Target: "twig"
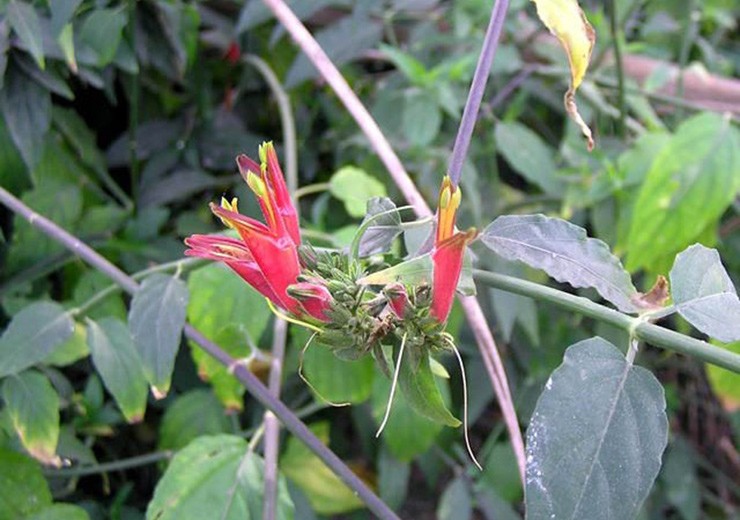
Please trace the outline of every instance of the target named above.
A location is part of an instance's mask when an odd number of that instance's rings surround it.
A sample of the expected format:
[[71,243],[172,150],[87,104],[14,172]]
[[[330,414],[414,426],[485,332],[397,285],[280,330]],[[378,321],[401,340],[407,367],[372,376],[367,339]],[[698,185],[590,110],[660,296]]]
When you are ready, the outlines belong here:
[[69,468],[51,469],[43,470],[46,476],[57,478],[68,478],[120,471],[141,466],[155,463],[164,460],[170,459],[174,456],[174,452],[170,450],[165,450],[105,463],[90,465],[83,465]]
[[[397,515],[336,455],[316,437],[286,405],[271,395],[269,391],[254,374],[191,325],[185,324],[184,335],[224,366],[234,367],[233,375],[243,384],[248,392],[261,404],[275,413],[288,430],[303,442],[316,455],[350,488],[365,502],[369,509],[381,519],[398,519]],[[0,186],[0,202],[25,219],[33,226],[74,252],[82,259],[117,283],[129,293],[134,293],[138,287],[137,283],[109,261],[53,222],[35,212],[6,190]]]
[[621,137],[625,137],[626,124],[625,126],[626,114],[626,99],[624,71],[621,48],[621,39],[622,35],[619,29],[619,20],[617,12],[617,4],[616,0],[609,0],[609,15],[615,66],[617,75],[618,95],[618,107],[619,111],[618,130]]
[[486,285],[541,301],[546,301],[633,333],[635,338],[662,348],[689,355],[740,374],[740,355],[705,342],[653,324],[643,319],[630,316],[585,298],[517,278],[475,269],[473,273],[476,280]]
[[451,156],[448,169],[448,174],[455,185],[459,184],[462,171],[462,167],[468,151],[487,81],[501,34],[509,2],[508,0],[496,0],[494,4],[483,44],[466,102]]
[[[314,65],[354,119],[387,169],[401,192],[419,217],[427,217],[432,215],[431,210],[404,168],[401,162],[375,121],[333,63],[310,33],[283,0],[263,0]],[[463,306],[472,329],[478,331],[476,338],[510,435],[520,472],[520,478],[524,481],[525,456],[522,437],[508,385],[506,374],[501,359],[479,303],[474,299],[463,299]]]

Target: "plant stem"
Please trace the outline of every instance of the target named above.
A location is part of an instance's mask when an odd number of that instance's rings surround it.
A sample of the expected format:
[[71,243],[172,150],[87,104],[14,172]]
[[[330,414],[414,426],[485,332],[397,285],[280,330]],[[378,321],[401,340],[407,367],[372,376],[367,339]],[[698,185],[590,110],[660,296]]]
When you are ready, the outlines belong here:
[[463,164],[467,154],[490,71],[503,27],[508,7],[509,0],[496,0],[494,4],[480,55],[477,64],[453,148],[448,169],[448,174],[455,185],[459,185]]
[[[291,36],[311,61],[354,119],[367,138],[370,144],[386,167],[397,186],[419,218],[433,216],[431,210],[408,174],[386,138],[373,118],[352,89],[315,39],[283,0],[263,0]],[[526,462],[523,441],[502,361],[484,315],[476,299],[466,298],[463,303],[467,318],[471,328],[478,331],[476,335],[478,346],[502,412],[512,443],[520,472],[520,477],[524,483],[524,470]]]
[[665,349],[689,355],[740,374],[740,355],[705,342],[653,324],[641,318],[633,317],[594,302],[588,299],[524,280],[486,271],[474,270],[474,277],[480,282],[495,288],[555,304],[559,306],[609,324],[632,333],[635,338]]
[[317,183],[304,186],[296,189],[293,193],[293,197],[297,200],[305,196],[316,193],[320,193],[329,190],[331,183],[325,182],[323,183]]
[[[185,324],[184,331],[185,336],[223,365],[233,369],[232,373],[258,402],[275,413],[288,430],[303,442],[316,455],[349,487],[365,502],[369,509],[381,519],[398,519],[397,515],[336,455],[316,437],[286,405],[274,397],[258,378],[243,365],[189,324]],[[0,202],[25,219],[33,226],[74,252],[82,259],[114,281],[130,293],[134,293],[138,288],[137,282],[88,246],[53,222],[35,212],[6,190],[0,186]]]
[[621,45],[622,38],[622,34],[618,27],[619,21],[617,10],[617,4],[616,0],[609,0],[609,7],[610,29],[612,36],[612,43],[614,55],[614,59],[617,76],[618,92],[618,107],[619,111],[618,130],[620,136],[624,138],[626,127],[625,123],[626,117],[626,101],[625,84]]
[[[139,119],[139,108],[140,88],[138,75],[138,71],[131,74],[131,85],[129,113],[129,150],[131,181],[131,188],[134,195],[134,200],[138,200],[139,180],[139,171],[138,150],[137,135]],[[136,33],[137,13],[136,0],[128,0],[128,31],[129,43],[132,49],[136,52]]]
[[166,450],[105,463],[57,469],[48,469],[43,472],[47,477],[62,478],[70,478],[118,471],[155,463],[164,460],[170,460],[176,453],[170,450]]
[[[244,60],[256,68],[267,82],[277,102],[281,120],[286,161],[286,181],[289,192],[293,194],[293,201],[297,200],[296,193],[298,186],[297,153],[295,122],[288,94],[271,68],[265,61],[255,55],[246,55]],[[263,520],[275,520],[277,507],[278,469],[278,456],[280,437],[280,425],[276,416],[268,409],[264,415],[264,483]],[[279,399],[281,387],[283,362],[287,337],[288,323],[277,318],[274,323],[271,365],[268,384],[269,391],[275,399]]]

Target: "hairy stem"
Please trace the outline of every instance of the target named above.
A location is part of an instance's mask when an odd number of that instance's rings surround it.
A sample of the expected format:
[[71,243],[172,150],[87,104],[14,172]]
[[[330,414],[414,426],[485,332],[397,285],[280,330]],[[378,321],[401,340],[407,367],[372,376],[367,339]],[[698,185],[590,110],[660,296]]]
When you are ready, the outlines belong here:
[[463,164],[467,154],[483,97],[487,81],[501,34],[509,2],[508,0],[496,0],[494,4],[483,44],[462,116],[453,148],[448,169],[448,174],[455,185],[459,185]]
[[[349,487],[363,500],[370,510],[381,519],[398,519],[397,515],[335,454],[316,437],[286,405],[274,397],[258,378],[243,365],[188,323],[184,329],[185,336],[223,365],[233,368],[233,374],[257,401],[275,414],[290,432],[302,441],[316,455]],[[53,222],[35,212],[6,190],[0,186],[0,202],[25,219],[33,226],[68,249],[72,250],[82,259],[117,283],[128,293],[134,293],[138,288],[137,282],[91,248]]]
[[[336,67],[310,33],[283,0],[263,0],[291,36],[311,61],[354,119],[387,169],[399,189],[419,217],[428,217],[432,215],[431,210],[404,168],[397,155],[373,118]],[[463,303],[468,321],[472,329],[477,331],[476,338],[490,379],[499,403],[512,443],[520,472],[520,477],[524,482],[524,471],[526,462],[523,441],[502,361],[479,303],[474,299],[466,298]]]
[[582,297],[524,280],[486,271],[474,270],[474,276],[479,282],[501,290],[530,297],[537,300],[549,302],[564,308],[612,325],[633,334],[634,338],[647,342],[657,347],[692,356],[740,374],[740,355],[705,342],[653,324],[644,319],[630,316]]

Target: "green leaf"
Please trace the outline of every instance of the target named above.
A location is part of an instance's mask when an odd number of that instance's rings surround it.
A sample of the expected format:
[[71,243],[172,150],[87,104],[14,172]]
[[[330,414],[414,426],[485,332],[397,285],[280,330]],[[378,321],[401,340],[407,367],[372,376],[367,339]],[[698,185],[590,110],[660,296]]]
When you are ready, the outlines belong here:
[[122,31],[126,24],[126,16],[124,11],[120,8],[104,8],[93,11],[85,20],[80,30],[80,40],[90,48],[98,56],[98,65],[102,67],[112,62],[115,56],[122,37]]
[[77,73],[78,69],[77,63],[75,55],[73,27],[71,23],[64,26],[57,39],[58,44],[61,49],[68,66],[72,72]]
[[730,277],[723,266],[718,252],[698,244],[694,244],[678,255],[670,273],[670,277],[673,300],[677,310],[686,320],[703,333],[724,342],[740,341],[740,300]]
[[158,446],[159,450],[178,450],[183,448],[198,437],[228,432],[230,425],[224,408],[212,392],[206,389],[197,389],[178,396],[175,400],[166,410],[160,424]]
[[706,229],[716,223],[735,197],[740,185],[740,137],[729,118],[710,113],[702,113],[683,122],[668,143],[655,158],[635,202],[630,231],[627,242],[627,255],[626,266],[631,271],[643,267],[649,268],[662,257],[675,254],[690,244]]
[[26,517],[44,508],[52,503],[51,493],[47,483],[37,462],[19,453],[0,447],[0,494],[0,520],[15,520]]
[[701,513],[701,487],[697,475],[697,468],[691,446],[680,437],[676,437],[671,443],[664,457],[664,464],[661,472],[660,479],[665,488],[667,501],[678,510],[684,520],[699,520]]
[[[211,340],[215,342],[236,358],[243,358],[252,353],[247,338],[258,340],[270,321],[270,311],[263,296],[249,286],[239,277],[224,265],[211,264],[191,272],[188,281],[188,286],[191,296],[187,311],[189,322]],[[191,352],[201,377],[210,380],[218,397],[228,409],[241,410],[244,388],[223,366],[199,348],[192,346]]]
[[58,395],[46,376],[38,372],[30,370],[15,376],[8,377],[4,382],[2,393],[7,412],[24,448],[35,458],[45,464],[61,466],[61,461],[56,454],[60,425],[60,417],[59,412],[60,400]]
[[58,304],[53,302],[38,302],[30,305],[15,315],[0,339],[0,377],[18,373],[46,358],[54,349],[64,343],[72,334],[74,330],[74,323],[67,312]]
[[559,195],[563,193],[563,183],[557,179],[556,168],[553,151],[538,135],[522,124],[515,122],[501,122],[496,125],[495,134],[497,149],[511,166],[528,181],[538,186],[547,194]]
[[582,341],[568,348],[563,364],[554,371],[539,399],[527,431],[526,506],[529,518],[561,518],[580,519],[609,518],[614,520],[635,518],[660,469],[662,454],[667,442],[668,426],[663,388],[649,371],[629,364],[619,350],[607,341],[597,337]]
[[89,520],[90,518],[86,510],[76,505],[63,503],[56,503],[39,511],[28,517],[24,518],[24,520]]
[[[705,366],[712,389],[717,396],[730,407],[740,408],[740,374],[731,371],[706,362]],[[722,346],[735,354],[740,354],[740,342],[729,343]]]
[[[490,289],[490,299],[501,333],[507,342],[511,340],[515,324],[518,323],[527,334],[534,345],[539,345],[539,328],[536,304],[532,299],[501,290]],[[508,262],[496,257],[492,265],[492,270],[497,273],[520,278],[526,277],[521,263]]]
[[[393,509],[399,509],[405,501],[408,491],[409,478],[411,474],[411,464],[396,458],[389,450],[385,444],[380,447],[377,464],[378,468],[378,492],[381,499]],[[386,429],[383,438],[386,441],[391,437]],[[440,427],[426,420],[439,432]],[[385,385],[384,391],[387,397],[388,385]],[[382,408],[378,407],[380,415],[383,413]],[[417,414],[411,414],[413,417],[418,418]],[[379,416],[375,415],[376,419],[379,420]],[[375,398],[372,403],[375,405]],[[416,430],[410,430],[409,431],[416,432]],[[401,449],[405,448],[402,444]]]
[[396,206],[388,197],[373,197],[367,201],[365,218],[363,220],[363,224],[372,219],[372,221],[362,236],[359,245],[359,255],[362,257],[385,252],[389,250],[394,240],[402,231],[400,213],[396,210]]
[[407,78],[410,82],[420,86],[425,84],[428,76],[428,72],[425,66],[417,59],[413,56],[389,45],[381,44],[379,49]]
[[367,200],[372,197],[383,197],[387,194],[385,187],[382,183],[359,168],[354,166],[345,166],[334,173],[330,180],[330,190],[333,196],[343,201],[346,209],[349,215],[356,218],[363,217],[365,214]]
[[51,11],[51,27],[52,33],[55,37],[59,36],[65,26],[67,26],[72,19],[77,9],[82,2],[82,0],[53,0],[55,1],[49,2]]
[[437,519],[442,520],[468,520],[471,518],[473,506],[468,486],[464,477],[457,477],[448,484],[441,496],[437,511]]
[[188,301],[188,289],[184,282],[175,277],[162,274],[155,274],[146,278],[133,296],[129,314],[129,327],[136,349],[140,355],[146,377],[151,385],[156,397],[161,398],[169,391],[171,377],[184,326]]
[[138,422],[143,419],[147,401],[148,388],[141,360],[134,346],[130,332],[124,323],[114,318],[102,318],[98,323],[90,319],[87,320],[87,339],[93,362],[106,388],[114,398],[126,419],[130,423]]
[[87,346],[86,332],[85,327],[74,321],[74,331],[70,338],[53,350],[47,357],[41,361],[45,364],[60,367],[67,366],[89,355],[89,350]]
[[30,53],[40,68],[44,70],[45,66],[41,25],[38,15],[32,5],[27,3],[11,0],[7,7],[7,15],[11,26]]
[[[218,518],[222,520],[262,519],[264,479],[264,461],[249,448],[245,439],[232,435],[200,436],[175,456],[155,489],[154,496],[147,509],[146,518],[150,520],[201,520],[207,518]],[[293,519],[293,505],[284,482],[281,478],[278,484],[277,507],[277,518]]]
[[337,358],[331,350],[321,345],[314,343],[305,353],[303,364],[303,372],[305,377],[320,395],[318,397],[334,402],[361,403],[368,399],[371,393],[375,368],[371,357],[366,356],[356,361],[347,361]]
[[[327,466],[297,438],[290,436],[287,441],[285,450],[280,460],[280,468],[285,476],[295,483],[306,495],[313,509],[317,513],[325,515],[339,514],[361,508],[364,504],[351,489],[347,487],[331,469]],[[313,433],[327,445],[329,440],[329,424],[324,422],[312,424],[310,428]]]
[[519,260],[533,267],[543,270],[559,282],[566,282],[575,287],[590,287],[596,289],[599,294],[624,312],[636,312],[640,309],[631,299],[638,294],[629,275],[622,267],[621,262],[611,253],[607,244],[600,240],[588,237],[585,230],[566,221],[541,215],[508,215],[496,218],[481,234],[481,241],[498,255],[508,260]]
[[[83,305],[90,299],[95,297],[102,291],[106,290],[112,283],[110,279],[99,271],[95,270],[87,270],[79,277],[73,291],[72,301],[74,305],[79,306]],[[94,306],[90,308],[85,312],[85,316],[93,319],[97,319],[111,316],[125,321],[127,316],[127,311],[120,292],[113,292],[101,300],[98,300]]]
[[426,418],[438,423],[456,428],[462,423],[451,414],[446,405],[431,369],[428,355],[422,355],[418,366],[415,370],[409,358],[403,359],[401,364],[398,383],[408,403],[413,410]]
[[15,66],[11,66],[6,72],[4,87],[0,92],[0,105],[8,130],[26,165],[32,170],[41,157],[45,136],[50,126],[51,114],[51,100],[49,92],[22,72]]
[[406,97],[404,105],[402,122],[403,134],[410,143],[415,146],[421,147],[429,145],[437,136],[441,127],[442,121],[442,112],[434,97],[430,93],[424,92],[412,92]]
[[486,460],[483,465],[484,471],[479,480],[480,483],[490,488],[495,490],[500,497],[510,503],[517,503],[521,501],[523,492],[521,479],[518,472],[516,458],[515,454],[509,442],[497,442],[492,447],[486,456]]

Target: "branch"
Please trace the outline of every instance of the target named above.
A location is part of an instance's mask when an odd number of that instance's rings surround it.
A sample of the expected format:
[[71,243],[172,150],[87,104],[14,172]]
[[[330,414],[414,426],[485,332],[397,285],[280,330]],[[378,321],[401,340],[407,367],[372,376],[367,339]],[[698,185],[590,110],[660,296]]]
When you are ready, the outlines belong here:
[[[408,202],[419,217],[427,217],[433,214],[375,121],[333,63],[310,33],[283,0],[263,0],[291,36],[311,61],[354,119],[389,172],[394,181]],[[462,301],[469,324],[476,334],[478,345],[507,427],[520,471],[520,477],[523,483],[526,463],[523,440],[503,364],[479,303],[473,298],[463,298]]]
[[[350,488],[364,501],[370,510],[380,518],[398,520],[397,515],[335,454],[316,437],[287,406],[273,396],[260,380],[243,365],[189,324],[185,324],[184,335],[223,365],[233,369],[233,374],[257,401],[275,414],[290,432],[302,441],[316,455]],[[128,293],[134,293],[138,288],[136,281],[131,278],[105,258],[75,237],[48,219],[36,213],[6,190],[0,186],[0,202],[25,219],[35,228],[74,252],[82,259],[117,283]]]
[[509,292],[552,303],[564,308],[612,325],[633,334],[637,338],[658,347],[693,356],[703,360],[740,374],[740,355],[727,350],[648,322],[643,318],[633,317],[594,302],[586,298],[567,293],[556,289],[513,277],[474,269],[474,277],[483,284]]

